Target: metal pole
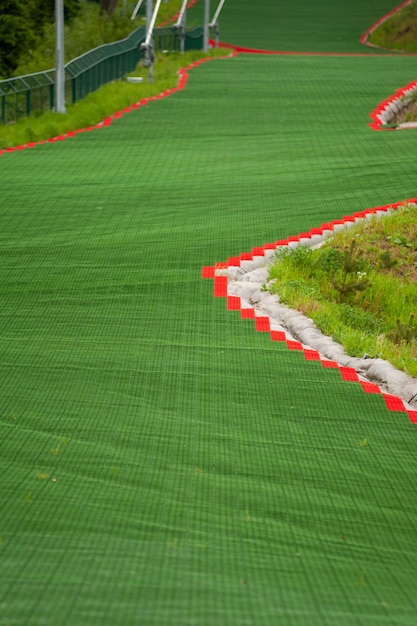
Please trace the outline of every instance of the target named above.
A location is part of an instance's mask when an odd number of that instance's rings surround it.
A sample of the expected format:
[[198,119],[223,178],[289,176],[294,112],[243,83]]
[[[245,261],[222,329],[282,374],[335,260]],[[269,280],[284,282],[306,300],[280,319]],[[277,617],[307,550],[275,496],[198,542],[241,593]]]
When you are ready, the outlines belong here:
[[209,28],[210,16],[209,18],[210,10],[210,0],[205,0],[204,13],[204,29],[203,48],[203,52],[207,52],[209,48]]
[[153,84],[154,78],[154,62],[153,39],[152,34],[150,30],[150,26],[152,21],[153,7],[153,0],[146,0],[146,31],[147,33],[144,46],[145,48],[146,62],[149,68],[148,77],[148,82]]
[[183,0],[183,3],[179,15],[178,19],[174,27],[179,29],[180,41],[180,53],[183,54],[185,50],[185,40],[186,18],[186,9],[188,0]]
[[223,6],[225,2],[225,0],[220,0],[219,4],[211,22],[209,25],[209,28],[213,28],[215,31],[215,45],[217,49],[219,46],[219,30],[220,30],[218,18]]
[[[151,15],[150,23],[148,25],[148,20],[147,23],[147,34],[146,38],[145,43],[146,46],[153,45],[152,37],[158,11],[159,11],[161,0],[157,0],[156,4],[155,9]],[[152,0],[148,0],[148,4],[152,5]]]
[[153,4],[153,0],[147,0],[147,33],[145,41],[141,46],[141,49],[145,51],[145,63],[148,68],[149,66],[149,75],[148,80],[152,84],[154,75],[153,71],[154,67],[154,54],[153,31],[160,6],[162,0],[157,0],[157,2],[154,10],[152,13]]
[[179,14],[177,21],[174,26],[178,28],[181,24],[186,10],[188,0],[183,0],[183,1]]
[[185,49],[186,29],[186,12],[184,11],[182,19],[181,29],[180,36],[180,53],[184,55]]
[[152,20],[153,8],[153,0],[146,0],[146,30],[147,34],[149,33],[150,25]]
[[64,58],[64,11],[63,0],[55,0],[55,112],[66,114],[65,101],[65,81]]

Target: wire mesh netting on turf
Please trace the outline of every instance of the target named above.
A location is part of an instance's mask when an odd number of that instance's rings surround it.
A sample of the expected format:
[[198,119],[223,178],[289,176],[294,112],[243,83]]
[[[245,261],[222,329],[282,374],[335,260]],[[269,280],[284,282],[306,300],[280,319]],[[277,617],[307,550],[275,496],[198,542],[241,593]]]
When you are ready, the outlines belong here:
[[415,66],[412,58],[258,57],[240,54],[237,58],[214,61],[192,71],[185,91],[132,112],[104,129],[1,157],[1,388],[0,614],[3,624],[76,626],[191,625],[414,625],[416,612],[414,586],[415,567],[416,430],[404,414],[389,412],[381,396],[365,394],[359,385],[343,382],[338,371],[328,370],[275,343],[212,296],[211,283],[200,279],[202,266],[364,208],[415,195],[414,134],[370,131],[367,114],[377,102],[413,77]]

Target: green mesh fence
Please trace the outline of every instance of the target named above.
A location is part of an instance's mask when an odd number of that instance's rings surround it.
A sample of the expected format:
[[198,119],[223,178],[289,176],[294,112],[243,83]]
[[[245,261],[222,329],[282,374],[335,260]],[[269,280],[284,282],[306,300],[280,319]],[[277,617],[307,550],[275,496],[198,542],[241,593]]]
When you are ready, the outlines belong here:
[[45,72],[41,72],[0,81],[0,108],[1,106],[0,118],[2,124],[12,123],[18,119],[29,115],[32,110],[44,111],[53,107],[54,97],[55,71],[51,71]]
[[414,77],[415,59],[396,57],[243,56],[214,61],[191,71],[186,89],[122,117],[107,128],[59,142],[1,156],[0,384],[0,618],[4,624],[75,626],[274,625],[415,626],[414,574],[416,569],[416,428],[403,413],[389,412],[381,396],[365,394],[358,384],[342,382],[339,371],[328,370],[273,341],[212,296],[212,281],[201,281],[201,266],[369,207],[416,195],[413,133],[372,132],[367,114],[381,100]]

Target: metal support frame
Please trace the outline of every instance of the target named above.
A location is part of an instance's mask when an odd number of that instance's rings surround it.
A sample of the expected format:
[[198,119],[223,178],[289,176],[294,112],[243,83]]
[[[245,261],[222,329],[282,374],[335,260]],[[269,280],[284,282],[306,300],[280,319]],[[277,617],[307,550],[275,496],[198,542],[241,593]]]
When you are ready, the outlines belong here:
[[212,20],[209,25],[209,28],[214,29],[216,46],[218,49],[219,45],[219,36],[220,30],[218,18],[225,2],[225,0],[220,0],[219,4],[213,17]]
[[155,60],[154,53],[153,32],[158,12],[161,4],[161,0],[157,0],[155,7],[152,14],[152,7],[153,3],[152,0],[147,0],[147,34],[144,43],[142,43],[141,48],[145,55],[144,66],[149,68],[149,72],[148,79],[149,83],[152,83],[154,79],[154,64]]
[[177,21],[174,25],[174,29],[175,28],[179,30],[180,44],[180,53],[183,54],[185,50],[185,41],[186,19],[186,12],[187,4],[188,0],[183,0],[183,2]]

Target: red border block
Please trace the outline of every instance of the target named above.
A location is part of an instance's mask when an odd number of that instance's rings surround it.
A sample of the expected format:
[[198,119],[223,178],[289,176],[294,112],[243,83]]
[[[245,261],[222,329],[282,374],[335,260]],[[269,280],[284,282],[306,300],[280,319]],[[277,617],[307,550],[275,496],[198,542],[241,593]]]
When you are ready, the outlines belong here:
[[214,279],[215,275],[215,267],[213,266],[204,266],[202,269],[202,278],[207,278]]
[[228,295],[227,298],[227,309],[230,310],[240,310],[241,308],[241,300],[239,296],[232,296]]
[[256,331],[261,332],[270,332],[270,321],[269,317],[263,316],[258,316],[260,317],[255,317],[255,323]]
[[262,246],[260,247],[254,247],[252,250],[252,255],[255,256],[264,256],[264,247]]
[[360,383],[363,389],[366,393],[378,394],[382,393],[380,388],[375,384],[364,381],[360,381]]
[[404,406],[404,404],[401,398],[388,394],[383,394],[384,399],[389,410],[394,411],[403,412],[406,410]]
[[339,367],[338,363],[334,361],[323,359],[322,362],[323,367],[330,369],[338,369]]
[[356,370],[352,368],[340,366],[340,370],[342,377],[343,381],[355,382],[359,382],[359,379]]
[[286,336],[285,332],[281,331],[271,330],[270,333],[272,342],[273,341],[286,342]]
[[254,319],[255,317],[255,312],[253,308],[241,308],[241,318],[244,319]]
[[297,341],[291,340],[286,340],[287,345],[289,350],[300,351],[304,350],[303,349],[303,347],[301,343]]
[[214,297],[226,297],[227,295],[227,291],[228,281],[227,276],[215,276],[214,279]]
[[410,410],[408,411],[407,412],[410,419],[413,424],[417,424],[417,411]]
[[318,351],[310,349],[304,349],[304,356],[306,360],[315,361],[320,361],[320,355]]

